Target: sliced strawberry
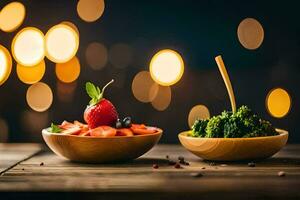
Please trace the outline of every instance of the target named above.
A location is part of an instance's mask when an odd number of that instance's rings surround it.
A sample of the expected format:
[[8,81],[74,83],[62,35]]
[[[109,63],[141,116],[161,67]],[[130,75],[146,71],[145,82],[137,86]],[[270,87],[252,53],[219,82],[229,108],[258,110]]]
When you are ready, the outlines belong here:
[[133,136],[134,135],[132,131],[130,130],[132,129],[126,128],[120,128],[122,129],[117,129],[116,137],[117,136]]
[[81,131],[79,134],[79,136],[90,136],[90,130],[86,130],[88,131]]
[[115,136],[117,131],[116,130],[116,129],[109,126],[100,126],[96,128],[90,130],[90,134],[91,136],[100,137],[110,137]]
[[140,126],[132,126],[131,129],[135,135],[141,135],[152,134],[157,132],[157,129],[152,127],[148,127],[144,126],[146,127]]
[[67,121],[63,121],[61,125],[58,126],[62,129],[68,129],[76,127],[80,127],[72,123]]
[[146,129],[147,128],[146,125],[142,124],[132,124],[131,127],[136,128]]
[[79,126],[75,126],[71,128],[65,129],[61,132],[62,134],[71,135],[77,135],[81,132],[81,128],[77,127]]

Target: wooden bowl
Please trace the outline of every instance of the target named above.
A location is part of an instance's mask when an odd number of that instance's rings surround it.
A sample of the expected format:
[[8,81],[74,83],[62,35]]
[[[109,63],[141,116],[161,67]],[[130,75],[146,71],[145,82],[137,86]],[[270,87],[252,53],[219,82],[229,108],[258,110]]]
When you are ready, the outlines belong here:
[[155,134],[133,136],[123,136],[105,137],[78,136],[58,134],[54,134],[47,131],[45,128],[42,132],[43,137],[46,143],[52,151],[56,154],[72,161],[82,162],[89,163],[97,163],[118,162],[130,160],[134,159],[142,155],[151,149],[159,140],[161,136],[163,131],[161,129]]
[[260,159],[270,157],[274,154],[278,152],[286,143],[288,139],[288,132],[280,129],[276,129],[280,134],[276,136],[259,137],[247,138],[198,138],[187,136],[188,131],[183,132],[178,135],[180,141],[183,146],[188,150],[199,157],[206,160],[221,161],[232,161],[241,160]]

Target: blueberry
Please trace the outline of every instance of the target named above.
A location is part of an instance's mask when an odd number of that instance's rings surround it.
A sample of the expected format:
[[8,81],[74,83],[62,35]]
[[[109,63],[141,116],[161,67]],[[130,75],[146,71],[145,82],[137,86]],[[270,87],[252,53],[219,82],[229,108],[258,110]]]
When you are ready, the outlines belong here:
[[122,123],[120,119],[117,120],[115,125],[117,129],[122,128]]
[[132,122],[131,124],[131,118],[130,117],[126,117],[123,119],[123,123],[122,123],[125,128],[127,128],[131,127]]

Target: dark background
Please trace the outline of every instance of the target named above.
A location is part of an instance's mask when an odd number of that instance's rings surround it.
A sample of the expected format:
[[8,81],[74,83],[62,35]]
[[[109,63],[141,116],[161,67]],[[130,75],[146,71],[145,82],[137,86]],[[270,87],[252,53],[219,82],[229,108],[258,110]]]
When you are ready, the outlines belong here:
[[[57,82],[54,70],[54,64],[46,59],[46,73],[41,81],[49,84],[53,91],[54,101],[49,110],[43,113],[38,113],[31,110],[26,102],[26,95],[27,85],[18,80],[15,69],[15,62],[11,76],[0,88],[0,117],[7,121],[9,128],[9,142],[42,141],[40,130],[52,122],[58,123],[65,119],[70,120],[78,119],[82,120],[83,111],[89,99],[84,91],[84,83],[89,80],[101,85],[113,78],[117,81],[111,88],[106,91],[106,95],[116,106],[120,115],[125,116],[130,115],[136,121],[154,125],[164,128],[165,132],[161,142],[168,143],[178,143],[177,135],[180,131],[188,129],[187,119],[189,111],[194,105],[203,104],[208,107],[212,115],[220,113],[223,109],[230,109],[230,104],[225,87],[214,60],[215,56],[221,54],[227,66],[236,95],[237,105],[246,104],[263,117],[271,121],[275,126],[289,130],[290,134],[289,143],[300,143],[300,136],[297,129],[299,114],[300,79],[299,44],[300,40],[299,5],[296,1],[263,1],[259,0],[245,1],[231,1],[211,0],[207,1],[179,0],[153,0],[149,1],[133,0],[105,0],[106,6],[103,16],[95,22],[89,23],[82,21],[78,16],[76,10],[77,0],[22,0],[27,12],[25,21],[19,29],[12,33],[0,32],[0,43],[10,50],[11,40],[22,27],[33,26],[40,28],[44,33],[52,26],[66,20],[75,23],[80,32],[80,46],[77,54],[81,64],[81,73],[76,85],[75,93],[71,102],[61,102],[57,97]],[[142,70],[147,70],[151,57],[159,50],[164,48],[171,48],[181,53],[185,62],[185,72],[180,82],[172,87],[172,100],[170,105],[166,110],[161,112],[156,110],[149,104],[142,103],[135,99],[131,91],[131,85],[134,75]],[[133,59],[131,64],[125,69],[114,68],[110,63],[101,71],[95,71],[88,66],[85,57],[85,50],[88,44],[95,41],[104,44],[108,49],[113,45],[119,43],[129,44],[133,51]],[[245,49],[239,42],[236,34],[238,24],[246,17],[252,17],[258,20],[264,28],[265,34],[264,42],[258,49],[253,51]],[[287,90],[292,98],[292,107],[290,112],[286,117],[279,119],[274,118],[269,115],[265,106],[265,99],[268,92],[275,87],[281,87]],[[11,1],[2,0],[0,4],[1,8]]]

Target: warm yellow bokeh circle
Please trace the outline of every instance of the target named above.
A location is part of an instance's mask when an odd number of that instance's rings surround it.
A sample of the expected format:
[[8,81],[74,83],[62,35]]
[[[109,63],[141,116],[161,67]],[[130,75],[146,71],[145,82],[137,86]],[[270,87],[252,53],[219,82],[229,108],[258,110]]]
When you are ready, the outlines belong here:
[[205,105],[197,105],[193,107],[190,111],[188,117],[188,123],[191,129],[193,125],[195,121],[195,120],[200,119],[208,119],[210,117],[210,113],[208,109]]
[[78,14],[81,19],[87,22],[93,22],[100,18],[104,12],[105,6],[104,0],[79,0],[77,4],[77,12]]
[[173,50],[169,49],[164,49],[166,50],[162,50],[155,54],[151,60],[150,65],[150,74],[154,81],[161,85],[165,86],[169,86],[174,84],[178,82],[181,78],[184,72],[184,63],[182,58],[180,54]]
[[254,50],[260,47],[264,39],[264,31],[263,27],[260,23],[260,22],[253,18],[247,18],[243,20],[242,20],[239,25],[237,31],[238,38],[243,47],[250,50]]
[[132,82],[132,87],[131,85],[132,92],[135,98],[140,101],[145,103],[150,102],[155,98],[157,94],[159,89],[159,85],[155,82],[153,80],[151,77],[149,72],[147,71],[142,71],[138,73],[137,73],[134,78]]
[[7,32],[11,32],[17,29],[23,22],[25,18],[26,11],[24,6],[22,3],[18,2],[12,2],[8,4],[0,11],[0,29],[3,31]]
[[34,27],[26,27],[17,33],[12,42],[11,50],[14,58],[17,62],[18,63],[24,66],[32,66],[36,65],[41,62],[44,58],[45,54],[45,45],[44,34],[38,29]]
[[291,106],[291,98],[288,92],[285,90],[281,88],[274,88],[276,89],[272,89],[268,94],[266,98],[266,106],[268,111],[272,116],[277,118],[281,118],[285,116],[289,113]]
[[74,81],[79,77],[80,73],[80,63],[77,57],[75,55],[71,60],[65,63],[57,63],[55,69],[56,75],[59,80],[66,83],[69,83]]
[[28,105],[34,110],[40,112],[46,111],[51,105],[53,100],[53,94],[51,88],[46,84],[42,82],[38,82],[32,85],[27,89],[26,98]]
[[167,86],[159,86],[157,93],[155,97],[151,102],[152,106],[157,110],[159,111],[163,111],[163,110],[167,109],[171,102],[172,96],[172,94],[171,87]]
[[45,73],[45,68],[46,68],[44,60],[43,59],[40,63],[34,66],[30,67],[24,66],[20,64],[17,64],[17,74],[19,79],[24,83],[29,84],[33,84],[39,82],[43,77]]
[[9,52],[4,46],[0,45],[0,85],[2,85],[8,78],[11,72],[12,66],[12,60],[11,56]]
[[58,24],[49,29],[45,36],[45,41],[46,57],[50,60],[56,63],[64,63],[68,61],[74,57],[77,52],[79,45],[79,37],[76,31],[68,25],[62,24]]

